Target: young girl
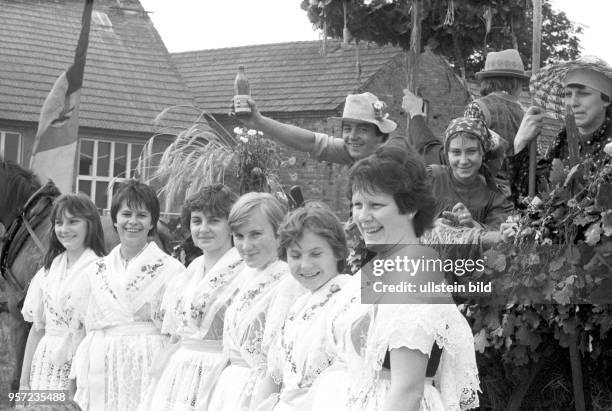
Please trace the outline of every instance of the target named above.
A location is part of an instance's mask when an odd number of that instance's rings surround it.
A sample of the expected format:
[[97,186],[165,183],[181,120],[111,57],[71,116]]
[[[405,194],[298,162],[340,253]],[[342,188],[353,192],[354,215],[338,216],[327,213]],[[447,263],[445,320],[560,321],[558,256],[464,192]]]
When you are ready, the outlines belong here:
[[445,133],[444,144],[444,151],[449,165],[428,165],[428,172],[438,213],[459,225],[469,227],[480,226],[488,231],[494,231],[499,229],[500,225],[513,210],[513,205],[505,196],[496,183],[488,168],[486,158],[488,154],[494,151],[498,143],[482,121],[478,119],[461,117],[452,120]]
[[105,257],[96,261],[88,272],[88,285],[91,291],[85,318],[87,335],[79,346],[71,375],[77,378],[77,391],[74,399],[85,410],[119,410],[132,411],[138,408],[149,381],[153,360],[166,345],[168,338],[160,333],[162,317],[160,307],[163,294],[170,281],[183,273],[185,269],[182,264],[165,253],[154,243],[147,240],[154,231],[159,217],[159,203],[154,189],[133,179],[121,187],[114,196],[111,207],[111,217],[121,242]]
[[189,228],[194,243],[204,253],[190,264],[185,274],[173,282],[173,286],[166,291],[162,305],[165,314],[161,332],[172,334],[174,340],[179,340],[165,366],[161,365],[162,371],[158,382],[150,387],[150,392],[140,409],[177,410],[206,409],[209,394],[227,361],[222,350],[223,327],[225,312],[236,289],[234,280],[244,265],[237,250],[232,245],[231,232],[228,222],[229,209],[238,197],[222,183],[205,187],[188,199],[183,207],[182,218],[184,227]]
[[265,375],[269,343],[274,340],[280,324],[270,323],[270,306],[275,299],[281,298],[285,303],[276,305],[277,309],[274,315],[284,319],[284,315],[294,297],[302,288],[290,277],[287,263],[278,260],[278,241],[277,230],[286,212],[282,204],[272,194],[251,192],[240,197],[231,210],[229,216],[229,224],[232,230],[236,248],[247,266],[240,274],[237,280],[240,288],[226,312],[223,336],[223,349],[231,363],[222,373],[213,392],[208,410],[223,411],[249,410],[254,388]]
[[77,312],[78,300],[87,298],[82,292],[85,280],[84,268],[105,254],[102,225],[96,208],[89,198],[81,194],[66,194],[56,199],[50,215],[51,223],[49,248],[44,259],[44,267],[39,270],[31,282],[24,304],[22,313],[25,320],[33,323],[27,342],[21,376],[20,390],[69,390],[69,375],[73,353],[83,334],[83,313]]
[[[291,306],[268,356],[268,376],[259,387],[257,398],[265,398],[270,391],[278,390],[278,384],[283,383],[279,395],[273,395],[260,405],[260,409],[289,410],[306,409],[308,391],[316,377],[331,365],[334,361],[327,344],[326,325],[326,314],[340,291],[350,279],[349,275],[339,273],[343,271],[348,251],[343,225],[329,208],[321,203],[312,202],[288,214],[279,231],[281,257],[286,257],[292,276],[308,291]],[[274,305],[271,311],[276,311]]]

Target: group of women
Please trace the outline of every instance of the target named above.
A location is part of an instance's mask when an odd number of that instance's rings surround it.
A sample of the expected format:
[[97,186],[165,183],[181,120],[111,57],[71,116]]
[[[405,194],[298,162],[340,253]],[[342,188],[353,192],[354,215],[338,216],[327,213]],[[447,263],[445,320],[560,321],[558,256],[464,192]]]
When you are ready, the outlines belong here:
[[[239,197],[223,184],[207,186],[184,203],[183,224],[190,229],[193,242],[204,252],[186,268],[147,240],[159,217],[159,204],[152,188],[132,180],[121,187],[112,200],[111,215],[121,243],[105,257],[98,214],[88,197],[72,193],[56,199],[52,214],[52,240],[45,266],[34,276],[23,310],[24,317],[33,323],[22,373],[22,389],[76,389],[74,399],[83,409],[128,410],[458,410],[478,406],[478,375],[470,327],[454,304],[363,304],[361,273],[348,275],[345,266],[348,250],[343,225],[325,203],[311,202],[288,213],[284,204],[269,193],[249,193]],[[381,147],[373,154],[355,163],[349,172],[353,217],[369,248],[380,257],[433,255],[433,251],[419,244],[419,238],[434,222],[435,202],[421,158],[397,147]]]

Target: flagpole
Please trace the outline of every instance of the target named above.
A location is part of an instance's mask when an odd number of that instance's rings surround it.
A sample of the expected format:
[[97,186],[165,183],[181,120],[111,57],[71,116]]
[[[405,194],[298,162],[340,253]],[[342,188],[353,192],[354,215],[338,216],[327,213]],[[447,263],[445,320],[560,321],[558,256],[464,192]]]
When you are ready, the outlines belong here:
[[[541,51],[542,21],[542,0],[533,0],[533,29],[532,52],[532,75],[534,75],[540,70]],[[529,149],[529,175],[528,196],[532,198],[536,195],[536,172],[537,150],[537,143],[535,138],[530,144]],[[534,96],[532,96],[532,106],[534,103]]]

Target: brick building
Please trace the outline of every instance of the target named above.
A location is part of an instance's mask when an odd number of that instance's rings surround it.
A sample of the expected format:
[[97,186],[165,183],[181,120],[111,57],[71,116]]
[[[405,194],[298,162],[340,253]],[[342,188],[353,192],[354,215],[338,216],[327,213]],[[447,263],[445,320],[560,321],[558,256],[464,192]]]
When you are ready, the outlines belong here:
[[[197,51],[172,54],[172,58],[190,90],[194,94],[196,104],[214,115],[230,131],[238,124],[227,116],[228,109],[233,91],[233,83],[238,64],[244,64],[251,84],[251,92],[261,112],[267,116],[311,130],[340,136],[340,123],[328,117],[341,116],[346,95],[370,91],[388,104],[391,118],[400,125],[395,133],[406,134],[406,117],[401,111],[402,91],[406,86],[407,73],[406,54],[399,48],[361,45],[358,50],[354,45],[344,45],[337,41],[327,40],[325,54],[322,41],[295,42]],[[419,91],[427,103],[429,124],[435,132],[441,133],[452,118],[461,114],[469,99],[469,93],[444,59],[426,50],[422,55],[418,77]],[[313,161],[306,155],[284,147],[286,156],[295,155],[298,160],[296,170],[281,170],[281,180],[288,186],[300,184],[306,199],[323,199],[344,217],[348,213],[348,203],[346,196],[346,167]]]

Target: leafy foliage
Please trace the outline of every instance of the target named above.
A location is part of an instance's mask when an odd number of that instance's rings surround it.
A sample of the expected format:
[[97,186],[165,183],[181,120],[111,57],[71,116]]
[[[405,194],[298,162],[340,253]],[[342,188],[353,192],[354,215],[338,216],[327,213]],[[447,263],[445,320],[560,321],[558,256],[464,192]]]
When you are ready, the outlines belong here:
[[583,354],[589,357],[595,373],[605,373],[612,357],[610,349],[610,330],[612,326],[612,305],[608,304],[612,296],[612,206],[610,194],[612,187],[612,156],[603,155],[597,159],[588,156],[577,168],[555,160],[550,178],[552,189],[515,218],[517,225],[514,243],[502,243],[486,252],[487,269],[482,273],[476,273],[473,279],[490,281],[500,298],[467,306],[466,315],[472,319],[477,350],[489,358],[499,356],[516,378],[543,358],[558,354],[559,347],[568,348],[572,335],[576,337],[578,348]]
[[[532,41],[532,7],[530,2],[523,0],[423,0],[422,42],[446,57],[458,68],[464,68],[468,76],[481,69],[487,51],[517,47],[528,67],[531,59]],[[347,0],[347,26],[352,36],[358,40],[376,43],[380,45],[390,44],[409,49],[411,29],[411,2],[403,0]],[[555,12],[547,1],[543,7],[542,42],[541,57],[544,64],[556,59],[573,59],[579,56],[579,35],[583,29],[569,20],[564,12]],[[308,17],[315,27],[322,29],[326,22],[327,34],[334,38],[343,38],[344,21],[343,0],[302,0],[301,7],[307,11]]]

